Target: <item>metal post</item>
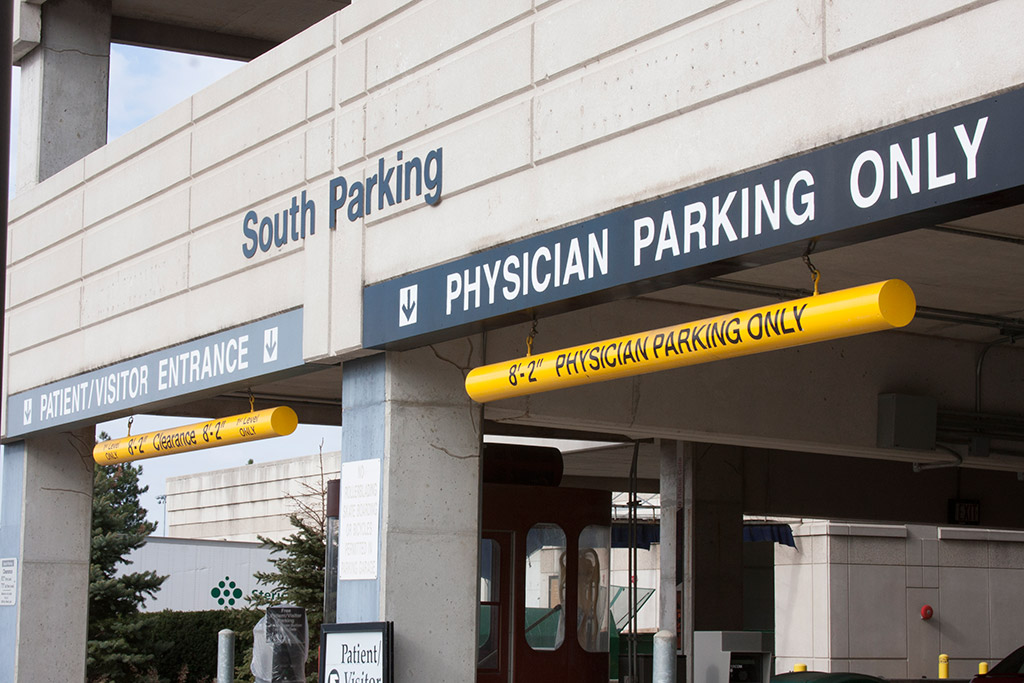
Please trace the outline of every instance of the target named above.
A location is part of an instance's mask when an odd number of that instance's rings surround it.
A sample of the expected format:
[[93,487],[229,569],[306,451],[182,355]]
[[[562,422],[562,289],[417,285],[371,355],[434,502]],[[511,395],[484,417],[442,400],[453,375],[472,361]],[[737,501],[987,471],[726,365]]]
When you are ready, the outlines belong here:
[[666,630],[660,630],[654,635],[653,650],[653,683],[676,683],[675,669],[676,639],[673,632]]
[[628,555],[628,582],[627,591],[630,633],[628,639],[628,666],[626,679],[628,683],[636,683],[640,680],[639,675],[637,640],[638,621],[637,616],[637,605],[638,599],[636,577],[638,560],[637,553],[637,508],[638,504],[637,483],[637,468],[640,443],[635,441],[629,478]]
[[235,633],[230,629],[221,629],[218,634],[217,683],[233,683],[234,679],[234,651]]
[[[676,683],[677,583],[677,546],[676,515],[678,507],[679,474],[678,469],[678,444],[674,441],[659,441],[660,467],[660,574],[658,587],[659,591],[659,631],[655,636],[652,678],[655,683]],[[665,650],[659,654],[659,638],[665,639],[660,645]]]

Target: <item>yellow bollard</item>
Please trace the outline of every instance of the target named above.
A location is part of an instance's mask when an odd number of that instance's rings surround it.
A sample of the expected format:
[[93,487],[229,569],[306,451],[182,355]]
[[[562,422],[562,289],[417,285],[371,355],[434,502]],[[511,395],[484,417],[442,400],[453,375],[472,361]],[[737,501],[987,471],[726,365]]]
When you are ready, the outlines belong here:
[[802,663],[798,663],[794,665],[793,671],[796,672],[806,672],[807,670],[807,665]]
[[949,679],[949,658],[947,654],[940,654],[938,668],[938,679]]
[[984,675],[988,674],[988,670],[989,668],[988,663],[983,661],[984,662],[979,662],[978,667],[978,675]]

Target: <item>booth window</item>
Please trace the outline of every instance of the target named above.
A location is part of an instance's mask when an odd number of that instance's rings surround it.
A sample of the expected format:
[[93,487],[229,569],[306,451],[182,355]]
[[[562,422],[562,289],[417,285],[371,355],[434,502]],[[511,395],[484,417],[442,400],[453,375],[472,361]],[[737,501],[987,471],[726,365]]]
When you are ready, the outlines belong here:
[[579,541],[577,633],[580,646],[588,652],[609,652],[609,625],[610,559],[611,531],[608,526],[592,525],[581,530]]
[[525,606],[525,638],[530,647],[536,650],[552,651],[560,647],[564,639],[564,616],[565,566],[566,538],[564,532],[558,525],[543,523],[532,526],[526,536],[526,586],[524,594]]
[[501,608],[500,601],[501,590],[500,561],[500,545],[495,541],[484,537],[481,541],[480,574],[480,595],[478,649],[478,668],[488,670],[499,669],[499,652]]

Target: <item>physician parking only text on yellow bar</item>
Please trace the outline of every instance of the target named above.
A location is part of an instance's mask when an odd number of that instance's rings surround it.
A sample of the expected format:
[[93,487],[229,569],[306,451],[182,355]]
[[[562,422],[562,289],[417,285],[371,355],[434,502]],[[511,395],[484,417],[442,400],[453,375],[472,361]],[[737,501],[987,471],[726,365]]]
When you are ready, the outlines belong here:
[[174,428],[101,442],[94,447],[94,459],[97,464],[110,465],[166,455],[289,435],[296,429],[298,421],[296,413],[289,407],[280,406],[272,408]]
[[466,378],[466,391],[477,402],[486,402],[753,354],[906,326],[916,313],[916,301],[911,288],[903,281],[894,279],[739,312],[530,356],[476,368]]

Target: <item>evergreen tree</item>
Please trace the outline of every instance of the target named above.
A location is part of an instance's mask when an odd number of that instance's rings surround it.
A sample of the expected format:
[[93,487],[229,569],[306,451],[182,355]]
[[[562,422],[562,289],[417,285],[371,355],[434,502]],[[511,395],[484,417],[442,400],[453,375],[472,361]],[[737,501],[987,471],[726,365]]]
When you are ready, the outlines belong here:
[[146,510],[140,506],[139,496],[149,488],[138,486],[141,468],[127,464],[96,466],[94,472],[89,597],[89,615],[87,657],[87,677],[89,681],[103,681],[113,683],[138,680],[153,658],[142,641],[140,631],[142,624],[136,617],[143,602],[155,594],[166,577],[149,571],[115,575],[119,565],[132,563],[125,558],[129,552],[145,544],[147,536],[155,530],[157,524],[146,521]]
[[[271,549],[274,572],[256,572],[255,577],[267,590],[254,591],[248,602],[255,607],[283,604],[295,605],[306,609],[309,639],[309,655],[306,662],[306,678],[309,683],[316,683],[318,675],[317,666],[317,652],[323,615],[324,566],[326,547],[326,483],[324,479],[321,443],[321,474],[319,486],[304,485],[306,498],[290,497],[298,510],[289,515],[289,521],[296,531],[281,541],[276,541],[258,535],[259,540]],[[253,652],[249,648],[236,670],[236,679],[252,680],[249,670]]]

